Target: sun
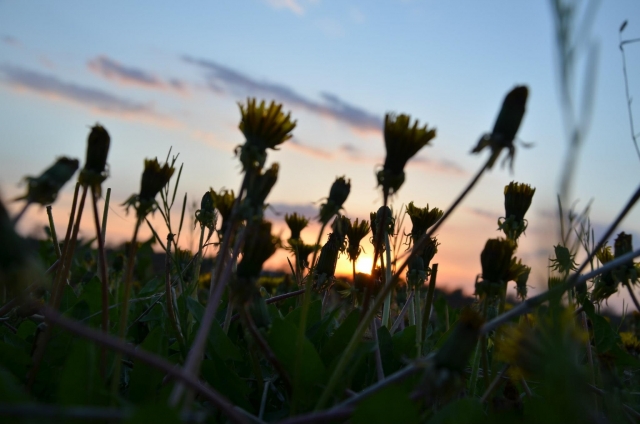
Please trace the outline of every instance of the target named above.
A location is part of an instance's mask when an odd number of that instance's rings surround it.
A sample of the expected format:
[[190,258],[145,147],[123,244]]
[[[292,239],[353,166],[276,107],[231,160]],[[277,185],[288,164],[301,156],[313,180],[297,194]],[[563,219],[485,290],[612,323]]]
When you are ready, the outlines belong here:
[[356,272],[361,273],[370,274],[371,272],[372,267],[373,263],[373,259],[371,256],[367,256],[361,255],[358,259],[356,263]]

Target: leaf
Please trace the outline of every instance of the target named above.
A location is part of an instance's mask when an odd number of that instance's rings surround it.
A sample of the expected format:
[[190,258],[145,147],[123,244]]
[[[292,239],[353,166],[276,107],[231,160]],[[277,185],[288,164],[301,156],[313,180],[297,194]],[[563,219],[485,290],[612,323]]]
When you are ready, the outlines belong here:
[[211,358],[203,361],[201,370],[204,378],[212,387],[231,400],[236,405],[252,413],[253,409],[247,398],[250,390],[247,384],[218,357],[214,354]]
[[359,311],[353,310],[331,336],[325,344],[321,352],[321,357],[325,365],[328,366],[337,357],[341,355],[349,342],[359,323]]
[[149,423],[160,424],[178,424],[182,422],[177,411],[170,408],[166,405],[162,404],[149,404],[136,409],[133,415],[129,419],[125,421],[125,424],[145,424]]
[[465,398],[463,399],[456,400],[448,404],[435,414],[429,422],[429,424],[472,424],[480,422],[485,422],[487,418],[484,413],[482,405],[477,399]]
[[[208,346],[213,351],[223,360],[230,360],[241,361],[243,358],[242,352],[231,340],[224,332],[216,320],[213,321],[208,339]],[[200,323],[204,314],[204,307],[194,299],[188,297],[187,302],[187,306],[189,310],[198,324]],[[192,334],[196,334],[195,330]]]
[[[129,399],[137,404],[155,399],[158,387],[164,377],[164,373],[161,372],[139,360],[135,360],[133,368],[130,374],[129,393]],[[161,327],[157,327],[150,332],[140,346],[140,348],[149,352],[165,357],[167,353],[167,338],[165,333]]]
[[[286,320],[274,320],[267,339],[270,346],[293,380],[294,376],[297,349],[296,344],[298,331],[297,327],[289,322]],[[303,343],[300,383],[301,387],[296,390],[305,390],[312,387],[317,384],[323,384],[326,378],[326,371],[323,363],[311,342],[305,337]]]
[[27,368],[31,362],[31,359],[27,352],[23,349],[4,342],[0,342],[0,364],[15,375],[19,379],[23,379],[27,372]]
[[[308,313],[306,327],[305,331],[309,331],[311,326],[317,323],[321,320],[321,311],[322,305],[320,300],[317,300],[310,303]],[[297,327],[299,326],[302,307],[300,307],[293,310],[293,311],[286,315],[285,320],[290,323]]]
[[357,407],[351,419],[351,423],[356,424],[376,424],[399,423],[406,424],[419,423],[419,411],[416,403],[409,398],[409,393],[397,386],[390,386],[372,395],[361,402]]
[[96,405],[105,404],[107,398],[102,394],[102,390],[104,383],[100,377],[98,369],[99,351],[95,345],[81,340],[76,340],[72,346],[61,375],[57,398],[59,403],[66,405]]
[[382,326],[377,330],[378,344],[381,356],[384,373],[386,375],[392,374],[396,367],[396,364],[394,360],[394,344],[393,339],[386,326]]
[[619,338],[607,320],[602,316],[597,314],[591,302],[586,301],[583,307],[585,312],[591,321],[593,330],[595,346],[599,354],[601,354],[609,351],[616,346]]
[[1,402],[16,403],[29,401],[29,396],[16,376],[1,366],[0,367],[0,398]]
[[401,361],[407,358],[414,358],[416,355],[416,325],[406,327],[400,332],[393,334],[393,353],[395,358]]

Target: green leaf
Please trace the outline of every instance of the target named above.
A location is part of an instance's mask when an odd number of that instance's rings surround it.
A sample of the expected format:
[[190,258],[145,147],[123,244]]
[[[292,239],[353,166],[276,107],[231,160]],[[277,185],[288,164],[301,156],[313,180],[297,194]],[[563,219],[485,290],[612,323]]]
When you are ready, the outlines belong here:
[[59,385],[57,398],[59,403],[67,405],[94,405],[105,404],[106,398],[103,394],[102,390],[104,383],[100,377],[98,368],[98,364],[100,353],[98,348],[93,344],[80,340],[76,340],[73,344],[64,366]]
[[407,358],[414,358],[416,355],[416,325],[406,327],[400,332],[393,334],[393,353],[395,358],[401,361]]
[[253,412],[253,408],[247,398],[250,390],[248,385],[218,357],[214,354],[211,358],[203,361],[201,370],[204,378],[212,387],[227,397],[236,405],[248,411]]
[[31,362],[31,358],[24,349],[14,346],[4,342],[0,342],[0,364],[8,369],[19,379],[23,379],[27,372],[27,368]]
[[145,424],[149,423],[160,424],[180,424],[181,422],[179,415],[177,411],[168,407],[167,405],[161,404],[149,404],[136,409],[132,417],[125,421],[125,424]]
[[16,403],[29,401],[30,397],[24,389],[18,378],[6,369],[0,366],[0,398],[1,402]]
[[357,407],[351,419],[351,423],[356,424],[376,424],[399,423],[406,424],[419,423],[419,411],[416,403],[409,398],[409,393],[397,386],[390,386],[372,395],[361,402]]
[[[130,374],[129,393],[129,399],[136,403],[140,403],[156,399],[156,393],[159,385],[164,377],[164,373],[161,372],[139,360],[135,360],[133,368]],[[167,353],[167,338],[165,333],[161,327],[156,327],[145,339],[141,344],[140,348],[146,351],[165,357]]]
[[[209,349],[213,351],[223,360],[231,360],[240,361],[243,359],[242,352],[231,340],[224,332],[216,320],[214,320],[208,339],[208,343]],[[204,307],[194,299],[188,297],[187,302],[187,306],[189,310],[198,324],[200,323],[204,314]],[[195,330],[192,334],[196,334]]]
[[591,321],[594,335],[596,350],[601,354],[609,351],[617,345],[619,337],[606,319],[600,315],[597,314],[591,302],[585,302],[584,309],[585,312]]
[[[293,380],[294,376],[297,349],[296,342],[298,331],[297,327],[286,320],[274,320],[267,339],[270,346]],[[326,378],[326,371],[323,363],[311,342],[306,337],[303,342],[303,352],[301,364],[301,371],[300,382],[302,387],[297,390],[304,390],[324,382]]]
[[331,336],[325,344],[321,352],[321,357],[325,365],[329,365],[336,357],[340,356],[346,347],[350,340],[358,325],[360,313],[356,310],[353,310]]
[[394,344],[393,339],[387,327],[382,325],[377,331],[378,343],[381,356],[382,364],[385,375],[389,375],[395,370],[396,366],[394,359]]
[[[309,330],[311,326],[317,323],[321,320],[321,312],[322,304],[320,300],[310,302],[305,332]],[[300,307],[293,310],[293,311],[286,315],[285,320],[290,323],[297,327],[299,326],[302,307]]]
[[486,422],[487,417],[484,413],[482,405],[478,399],[464,398],[452,402],[443,407],[429,422],[429,424],[472,424],[482,422]]

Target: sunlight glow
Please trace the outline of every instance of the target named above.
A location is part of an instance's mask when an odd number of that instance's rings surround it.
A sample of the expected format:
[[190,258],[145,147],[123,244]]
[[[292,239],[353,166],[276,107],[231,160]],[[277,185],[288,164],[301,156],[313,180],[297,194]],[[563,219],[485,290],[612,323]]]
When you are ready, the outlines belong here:
[[356,272],[361,273],[370,274],[371,272],[372,267],[373,263],[373,258],[369,256],[365,256],[361,255],[358,259],[356,263]]

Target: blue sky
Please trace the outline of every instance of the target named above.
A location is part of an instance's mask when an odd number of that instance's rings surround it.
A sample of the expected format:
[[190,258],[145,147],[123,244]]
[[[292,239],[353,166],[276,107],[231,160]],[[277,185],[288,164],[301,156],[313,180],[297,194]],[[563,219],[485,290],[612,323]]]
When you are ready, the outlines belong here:
[[[21,192],[20,177],[37,174],[61,154],[83,159],[88,126],[100,121],[111,133],[110,178],[104,185],[113,189],[108,244],[130,237],[134,220],[116,206],[137,190],[144,157],[164,157],[171,146],[185,165],[180,190],[197,200],[207,188],[238,188],[240,171],[232,149],[243,141],[237,126],[239,115],[237,104],[249,96],[282,102],[298,122],[293,139],[268,158],[281,164],[280,178],[268,200],[278,212],[297,210],[312,217],[334,178],[344,174],[352,180],[352,193],[345,206],[347,216],[365,218],[380,205],[381,196],[375,185],[374,170],[385,158],[381,130],[385,112],[407,113],[438,130],[438,137],[407,167],[407,181],[393,202],[396,208],[409,202],[446,208],[485,159],[468,154],[482,133],[490,130],[505,93],[518,84],[528,84],[531,94],[519,137],[535,147],[518,149],[514,170],[494,168],[440,232],[440,282],[471,292],[476,275],[480,272],[479,254],[487,238],[497,236],[496,221],[503,213],[502,188],[512,180],[529,183],[538,188],[529,217],[530,227],[518,253],[538,270],[531,284],[538,287],[546,276],[545,259],[556,240],[554,215],[559,178],[567,148],[560,103],[554,24],[549,2],[461,1],[400,1],[250,0],[209,2],[193,1],[178,8],[174,2],[30,2],[0,1],[0,190],[5,201]],[[601,2],[589,31],[580,40],[598,47],[596,67],[579,58],[576,68],[576,94],[586,91],[580,84],[587,68],[596,69],[593,110],[584,147],[580,153],[572,195],[580,208],[594,198],[590,219],[600,232],[634,191],[640,172],[640,163],[630,138],[618,35],[619,24],[630,18],[624,37],[640,37],[640,3],[631,1]],[[631,95],[640,96],[640,44],[627,46]],[[72,185],[68,185],[54,209],[58,231],[65,230]],[[45,211],[33,208],[20,225],[21,232],[32,233],[45,222]],[[622,224],[625,231],[640,234],[637,211]],[[286,238],[280,216],[271,215]],[[310,242],[317,228],[303,232]],[[92,234],[89,218],[82,231]],[[281,253],[271,264],[284,259]]]

